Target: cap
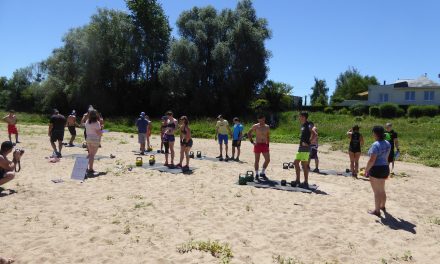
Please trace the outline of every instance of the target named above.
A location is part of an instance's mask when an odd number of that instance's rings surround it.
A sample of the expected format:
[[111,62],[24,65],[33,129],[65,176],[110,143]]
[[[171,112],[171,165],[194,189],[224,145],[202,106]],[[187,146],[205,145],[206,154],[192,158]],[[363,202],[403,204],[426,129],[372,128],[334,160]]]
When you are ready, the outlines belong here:
[[392,125],[392,123],[388,123],[390,122],[386,123],[386,127],[391,127]]
[[140,115],[140,117],[145,117],[145,112],[141,112]]

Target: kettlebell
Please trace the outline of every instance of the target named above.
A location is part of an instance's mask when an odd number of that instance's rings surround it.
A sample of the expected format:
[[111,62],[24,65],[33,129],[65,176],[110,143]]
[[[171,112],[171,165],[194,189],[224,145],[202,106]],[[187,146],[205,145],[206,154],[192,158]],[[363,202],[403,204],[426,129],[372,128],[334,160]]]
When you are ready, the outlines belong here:
[[286,186],[287,183],[286,180],[282,179],[284,180],[281,180],[281,186]]
[[283,163],[283,169],[288,169],[289,167],[289,163]]
[[152,166],[155,164],[155,156],[154,155],[150,155],[149,163],[151,167]]
[[350,171],[350,169],[346,169],[346,171],[344,172],[349,173]]
[[189,152],[189,157],[193,159],[194,159],[194,152],[192,151]]
[[239,174],[238,184],[241,185],[246,185],[248,181],[247,178],[247,177],[248,176],[244,175]]
[[197,151],[197,152],[196,156],[197,154],[197,158],[202,158],[202,152],[201,151]]
[[293,169],[294,168],[294,164],[295,163],[291,162],[289,163],[288,164],[289,168]]
[[143,161],[142,157],[137,157],[136,160],[136,164],[135,162],[136,166],[138,166],[139,167],[143,165]]
[[254,180],[254,172],[252,171],[247,171],[246,174],[246,178],[247,182],[253,182]]

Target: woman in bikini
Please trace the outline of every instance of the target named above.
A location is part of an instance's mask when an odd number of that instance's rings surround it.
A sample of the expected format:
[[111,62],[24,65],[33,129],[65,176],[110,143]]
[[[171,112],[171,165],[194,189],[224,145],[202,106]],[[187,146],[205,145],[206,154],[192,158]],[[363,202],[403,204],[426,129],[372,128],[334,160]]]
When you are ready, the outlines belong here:
[[[180,163],[176,166],[178,167],[185,171],[185,170],[189,170],[189,152],[193,144],[193,141],[191,137],[191,131],[189,127],[189,122],[187,117],[186,116],[182,116],[179,120],[180,120],[180,143],[181,147],[180,156]],[[185,156],[186,160],[186,165],[182,167],[182,163]]]
[[364,144],[364,140],[362,135],[359,131],[360,127],[358,125],[354,125],[347,133],[347,137],[348,136],[350,140],[349,149],[350,167],[352,174],[353,177],[357,177],[357,176],[359,169],[359,161],[361,154],[361,148]]
[[[174,134],[177,127],[177,120],[173,117],[173,113],[169,110],[166,114],[167,118],[165,131],[164,132],[163,139],[165,150],[165,162],[164,166],[168,166],[170,168],[174,168],[174,159],[175,155],[174,146],[175,138]],[[171,154],[171,163],[168,163],[168,155]]]

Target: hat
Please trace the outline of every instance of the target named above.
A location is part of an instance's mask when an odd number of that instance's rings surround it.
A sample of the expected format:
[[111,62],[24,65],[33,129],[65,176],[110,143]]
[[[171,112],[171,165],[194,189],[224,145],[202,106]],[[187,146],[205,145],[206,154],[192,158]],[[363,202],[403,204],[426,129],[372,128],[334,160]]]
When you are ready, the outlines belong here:
[[390,122],[386,123],[386,127],[391,127],[392,125],[392,123],[388,123]]
[[219,119],[223,118],[221,114],[219,115],[218,115],[217,119]]
[[142,118],[145,117],[145,112],[141,112],[140,114],[140,118],[141,116]]

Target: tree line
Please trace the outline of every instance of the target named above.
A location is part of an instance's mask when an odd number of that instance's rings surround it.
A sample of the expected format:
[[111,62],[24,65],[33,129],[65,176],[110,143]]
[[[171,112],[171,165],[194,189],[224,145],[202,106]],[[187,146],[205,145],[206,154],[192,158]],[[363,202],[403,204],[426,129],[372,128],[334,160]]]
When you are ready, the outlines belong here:
[[[271,55],[264,42],[271,38],[271,32],[266,19],[258,17],[251,0],[240,0],[234,9],[217,10],[211,6],[201,8],[195,7],[181,13],[177,21],[178,39],[171,36],[171,27],[167,17],[157,0],[126,0],[128,12],[99,8],[87,25],[71,29],[63,37],[63,45],[53,51],[47,59],[16,70],[10,78],[0,77],[0,108],[45,113],[56,107],[63,112],[86,109],[90,103],[107,115],[125,115],[145,111],[152,115],[159,115],[168,108],[191,115],[242,114],[258,111],[277,112],[291,109],[293,105],[292,95],[293,87],[288,84],[267,80],[268,62]],[[350,69],[350,74],[343,74],[338,78],[339,86],[330,100],[336,102],[349,96],[357,96],[357,91],[365,89],[365,84],[374,81],[374,76],[367,80],[354,69]],[[328,88],[324,80],[315,79],[312,97],[312,104],[328,104]]]

